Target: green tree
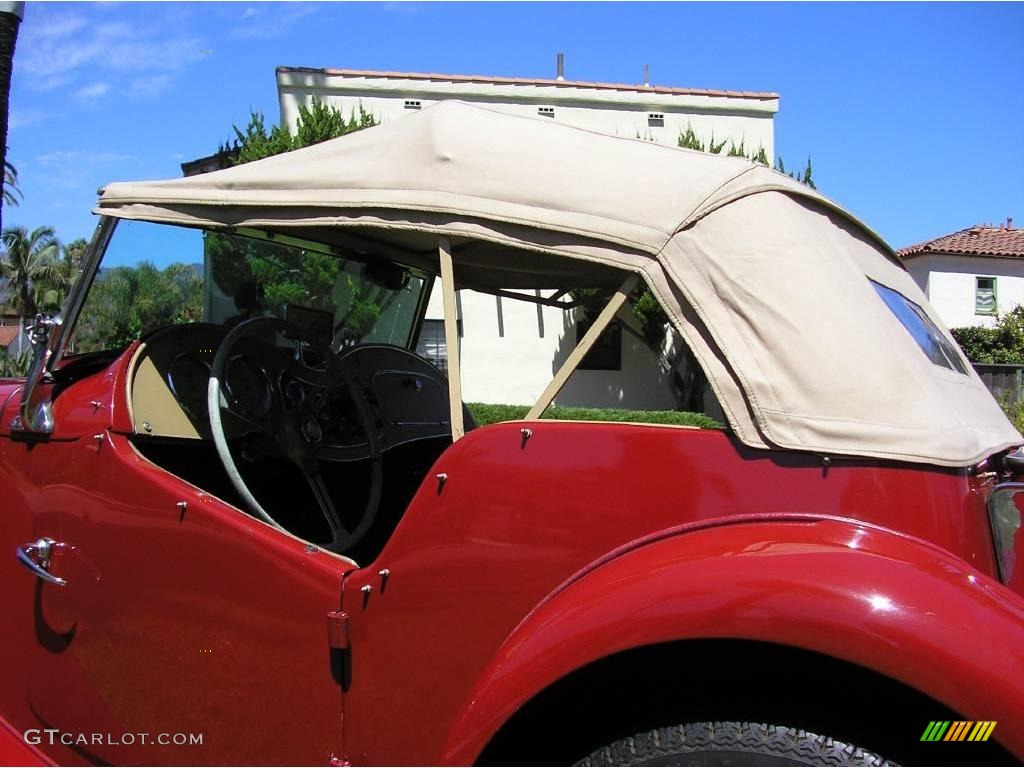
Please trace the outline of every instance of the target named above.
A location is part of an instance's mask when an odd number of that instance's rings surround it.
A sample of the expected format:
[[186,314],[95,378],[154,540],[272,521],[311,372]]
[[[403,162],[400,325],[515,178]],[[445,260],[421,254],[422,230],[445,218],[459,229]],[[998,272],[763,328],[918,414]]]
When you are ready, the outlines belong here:
[[277,309],[288,302],[319,308],[333,307],[332,292],[340,269],[340,261],[331,255],[312,251],[298,250],[266,241],[228,236],[208,231],[204,236],[204,246],[207,259],[211,266],[212,277],[219,291],[228,296],[234,296],[247,284],[259,284],[263,289],[263,300],[267,306]]
[[293,138],[285,126],[274,126],[268,131],[263,113],[258,111],[252,111],[247,125],[244,131],[233,125],[236,138],[234,145],[228,148],[232,155],[232,163],[237,165],[258,160],[296,148]]
[[712,154],[720,154],[725,146],[727,140],[723,139],[717,143],[715,140],[713,130],[709,142],[706,144],[698,138],[691,125],[688,123],[686,131],[681,133],[677,142],[678,146]]
[[[340,260],[328,254],[275,247],[272,243],[226,237],[209,232],[205,236],[206,257],[210,262],[214,280],[222,292],[232,295],[246,283],[261,285],[267,306],[277,309],[289,303],[320,308],[333,307],[338,300],[346,297],[333,296],[340,270]],[[231,146],[222,145],[220,149],[231,154],[233,164],[237,165],[313,145],[377,125],[379,120],[360,105],[347,119],[340,110],[314,96],[308,105],[300,105],[294,134],[282,125],[267,127],[262,112],[252,111],[244,131],[233,125],[235,140]],[[356,281],[347,280],[347,307],[341,307],[347,328],[360,335],[371,329],[381,309]]]
[[753,157],[748,155],[745,146],[745,140],[741,140],[741,144],[737,146],[734,142],[730,140],[730,148],[726,155],[733,157],[740,157],[748,159],[753,159]]
[[17,350],[12,350],[0,351],[0,377],[24,377],[27,373],[31,365],[33,354],[31,348],[26,348],[19,353]]
[[972,326],[951,329],[951,333],[971,363],[988,364],[1024,364],[1024,306],[1019,306],[999,316],[994,327]]
[[88,246],[88,241],[83,238],[78,238],[70,243],[61,246],[62,260],[62,264],[67,274],[73,278],[77,277],[81,272],[84,267],[85,256]]
[[[319,308],[326,308],[332,306],[331,292],[335,284],[340,267],[340,261],[332,255],[311,251],[288,249],[280,249],[279,253],[271,253],[269,258],[265,255],[249,262],[251,274],[263,286],[267,303],[271,307],[278,308],[289,302]],[[257,247],[264,244],[256,242]]]
[[59,244],[51,227],[38,227],[30,233],[23,227],[4,229],[1,238],[6,252],[0,262],[0,275],[5,281],[5,292],[4,305],[20,315],[23,328],[26,317],[33,318],[40,309],[40,303],[45,301],[45,293],[61,281],[61,268],[58,260]]
[[82,272],[84,256],[88,244],[84,239],[80,238],[67,245],[59,244],[60,257],[57,263],[58,269],[53,271],[39,282],[39,286],[36,292],[39,309],[45,313],[51,313],[59,311],[72,287]]
[[[688,123],[686,131],[681,131],[678,138],[677,143],[680,147],[713,154],[721,154],[726,144],[725,138],[716,144],[713,132],[707,145],[702,141],[693,130],[692,126]],[[740,145],[736,145],[734,141],[729,140],[729,149],[726,154],[735,157],[742,157],[765,166],[770,165],[764,145],[759,146],[756,152],[749,152],[745,146],[745,140],[741,139]],[[786,171],[783,158],[778,156],[774,169],[806,185],[812,189],[816,189],[816,185],[813,179],[813,171],[810,155],[803,172]]]
[[775,167],[776,170],[808,186],[812,189],[817,189],[812,177],[813,172],[811,158],[809,154],[804,172],[794,171],[787,172],[784,163],[783,158],[779,155]]
[[314,96],[309,105],[300,105],[294,135],[285,125],[275,125],[268,128],[263,113],[255,110],[251,111],[249,121],[244,130],[233,124],[234,142],[222,144],[218,151],[228,153],[234,166],[309,146],[379,124],[377,118],[360,105],[357,114],[354,110],[347,120],[338,108],[327,104]]
[[175,263],[161,270],[149,262],[143,262],[137,267],[115,267],[98,275],[76,327],[73,346],[77,353],[119,348],[155,329],[168,324],[198,321],[202,318],[203,295],[202,279],[189,264]]
[[354,110],[347,121],[338,109],[327,105],[314,96],[308,108],[304,105],[300,106],[298,115],[294,140],[295,148],[306,147],[378,124],[376,118],[359,105],[358,117]]

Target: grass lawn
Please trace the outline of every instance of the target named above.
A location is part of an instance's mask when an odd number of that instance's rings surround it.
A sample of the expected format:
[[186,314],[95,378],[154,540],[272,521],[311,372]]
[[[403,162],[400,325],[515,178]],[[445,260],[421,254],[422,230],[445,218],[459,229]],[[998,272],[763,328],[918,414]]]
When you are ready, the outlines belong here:
[[[559,406],[551,406],[542,415],[541,419],[584,421],[622,422],[677,425],[711,429],[723,429],[723,425],[703,414],[679,411],[642,411],[619,409],[585,408]],[[480,426],[504,421],[523,420],[531,406],[476,403],[465,404]]]

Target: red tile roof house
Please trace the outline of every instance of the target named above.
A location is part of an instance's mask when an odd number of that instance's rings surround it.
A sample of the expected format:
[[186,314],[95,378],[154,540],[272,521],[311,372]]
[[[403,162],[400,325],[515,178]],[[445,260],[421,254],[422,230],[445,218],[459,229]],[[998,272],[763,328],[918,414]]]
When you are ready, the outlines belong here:
[[20,325],[0,325],[0,359],[4,356],[12,357],[16,357],[23,351],[31,350],[31,346],[27,334],[23,333]]
[[1014,227],[1012,218],[1001,225],[977,225],[932,240],[907,247],[898,251],[915,280],[925,292],[946,326],[951,328],[977,325],[994,326],[997,316],[1024,303],[1024,229]]

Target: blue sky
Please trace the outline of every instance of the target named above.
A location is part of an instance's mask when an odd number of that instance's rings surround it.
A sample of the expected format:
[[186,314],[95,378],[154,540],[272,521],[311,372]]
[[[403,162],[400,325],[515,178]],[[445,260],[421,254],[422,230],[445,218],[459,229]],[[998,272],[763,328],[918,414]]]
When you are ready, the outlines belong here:
[[776,150],[795,168],[811,154],[819,187],[899,247],[982,222],[1024,221],[1024,4],[528,3],[29,3],[18,42],[12,84],[9,159],[19,168],[24,199],[20,208],[4,208],[4,225],[53,225],[63,241],[91,234],[96,188],[109,181],[179,176],[179,162],[211,153],[255,107],[276,122],[279,116],[273,71],[277,65],[426,71],[532,77],[552,77],[556,51],[565,51],[568,78],[636,83],[649,63],[652,82],[665,85],[780,92],[782,105],[776,120]]

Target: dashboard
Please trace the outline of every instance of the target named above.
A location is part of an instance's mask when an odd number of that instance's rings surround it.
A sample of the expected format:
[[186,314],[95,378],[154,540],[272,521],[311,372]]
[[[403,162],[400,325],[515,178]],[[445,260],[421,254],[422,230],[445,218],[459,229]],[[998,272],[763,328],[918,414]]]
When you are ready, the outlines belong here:
[[212,439],[206,403],[208,385],[213,358],[226,333],[223,326],[201,323],[168,326],[151,335],[137,348],[129,373],[129,406],[135,434],[190,439]]
[[[213,360],[228,331],[222,325],[191,323],[165,327],[148,337],[137,349],[129,370],[129,407],[135,435],[188,440],[212,440],[207,404],[207,392]],[[382,450],[407,442],[450,435],[447,382],[443,375],[427,361],[407,350],[389,345],[366,344],[344,349],[339,355],[347,375],[354,382],[356,395],[364,397],[373,414]],[[296,366],[283,363],[297,354],[294,347],[270,338],[251,340],[261,348],[250,355],[242,344],[231,359],[224,370],[223,393],[233,401],[232,408],[254,421],[273,421],[273,413],[301,408],[315,387],[292,373]],[[338,443],[347,444],[364,439],[347,386],[334,389],[320,412],[324,428]],[[252,429],[247,422],[225,410],[223,422],[227,439],[239,437]],[[275,356],[281,356],[282,366],[275,365]]]

